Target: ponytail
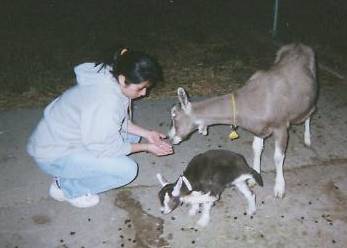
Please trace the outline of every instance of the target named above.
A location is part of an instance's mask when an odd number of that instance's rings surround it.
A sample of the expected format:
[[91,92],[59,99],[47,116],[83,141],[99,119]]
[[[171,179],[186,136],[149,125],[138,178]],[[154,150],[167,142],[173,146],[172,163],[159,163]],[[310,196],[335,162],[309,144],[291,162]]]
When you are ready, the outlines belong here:
[[[114,53],[112,63],[110,64],[112,67],[114,72],[115,68],[118,68],[118,66],[121,62],[122,61],[122,57],[127,56],[125,55],[129,53],[129,49],[127,48],[123,48],[119,49]],[[117,77],[119,75],[118,73]]]
[[125,50],[128,51],[128,49],[123,46],[119,45],[115,46],[119,48],[116,49],[116,52],[114,52],[115,50],[114,46],[105,48],[102,50],[101,50],[99,54],[95,60],[95,67],[101,65],[99,70],[98,71],[98,72],[107,67],[105,66],[111,66],[113,69],[116,62],[117,63],[118,58],[120,55],[121,54],[125,53],[121,51]]

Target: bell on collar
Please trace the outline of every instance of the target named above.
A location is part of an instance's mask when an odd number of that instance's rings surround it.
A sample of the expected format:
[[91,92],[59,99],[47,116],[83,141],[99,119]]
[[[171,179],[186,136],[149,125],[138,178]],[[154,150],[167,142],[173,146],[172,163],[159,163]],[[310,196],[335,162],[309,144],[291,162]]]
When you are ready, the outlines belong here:
[[232,129],[229,135],[229,138],[232,140],[238,139],[239,137],[238,133],[236,132],[236,128],[233,124],[231,127]]

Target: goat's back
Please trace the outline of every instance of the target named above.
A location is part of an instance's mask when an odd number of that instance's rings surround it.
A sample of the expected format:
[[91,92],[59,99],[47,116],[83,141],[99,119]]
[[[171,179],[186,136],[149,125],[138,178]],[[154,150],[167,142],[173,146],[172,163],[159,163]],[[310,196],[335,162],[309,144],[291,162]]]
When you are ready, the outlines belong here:
[[196,156],[191,160],[183,174],[188,178],[194,190],[198,189],[204,192],[211,192],[211,194],[217,195],[221,193],[227,185],[243,174],[249,174],[253,175],[253,169],[249,167],[246,161],[242,155],[233,152],[228,150],[210,150],[206,152]]
[[240,109],[237,111],[245,111],[250,119],[244,128],[252,130],[251,119],[256,119],[260,122],[263,121],[264,126],[270,123],[274,126],[278,126],[289,123],[295,123],[302,120],[314,110],[317,96],[317,88],[315,60],[315,56],[313,50],[309,47],[302,44],[291,44],[282,47],[278,52],[273,66],[267,71],[258,71],[249,79],[245,86],[237,91],[237,95]]

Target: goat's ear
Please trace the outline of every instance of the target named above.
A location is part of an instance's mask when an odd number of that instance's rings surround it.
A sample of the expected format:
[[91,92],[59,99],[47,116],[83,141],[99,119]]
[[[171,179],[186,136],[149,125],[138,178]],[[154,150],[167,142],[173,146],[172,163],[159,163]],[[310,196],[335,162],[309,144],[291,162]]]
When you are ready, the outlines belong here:
[[177,107],[175,106],[174,105],[171,109],[171,117],[176,117],[176,115]]
[[182,187],[182,183],[183,181],[182,177],[179,177],[179,178],[174,188],[173,187],[172,196],[176,197],[179,196],[181,187]]
[[191,109],[191,103],[190,103],[186,93],[184,89],[181,87],[180,86],[177,90],[178,98],[181,104],[181,106],[185,113],[190,113]]
[[167,185],[168,183],[166,179],[159,173],[157,173],[156,176],[161,184],[162,186],[163,187]]
[[286,57],[286,55],[291,48],[293,48],[293,45],[289,44],[289,45],[282,46],[277,52],[276,54],[276,58],[274,63],[278,63],[285,55]]

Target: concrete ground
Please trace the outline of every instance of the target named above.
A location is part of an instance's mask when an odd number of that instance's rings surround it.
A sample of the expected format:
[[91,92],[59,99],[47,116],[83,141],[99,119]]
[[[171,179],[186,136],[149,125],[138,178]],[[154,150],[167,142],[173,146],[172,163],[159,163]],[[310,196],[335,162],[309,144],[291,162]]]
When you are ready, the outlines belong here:
[[[158,191],[160,187],[155,175],[158,171],[171,180],[175,180],[193,156],[208,149],[223,148],[242,153],[250,163],[252,159],[252,135],[240,129],[240,139],[230,142],[227,137],[230,127],[222,126],[210,127],[208,137],[194,133],[189,140],[175,147],[175,155],[160,158],[145,153],[132,156],[139,164],[139,174],[135,181],[126,187],[101,194],[101,203],[90,209],[77,209],[66,203],[57,202],[48,196],[48,188],[52,180],[38,169],[25,151],[25,142],[41,115],[43,109],[23,109],[0,113],[0,248],[91,248],[122,247],[135,248],[158,247],[186,248],[191,247],[207,248],[256,247],[347,247],[347,104],[347,82],[337,82],[333,85],[326,85],[322,82],[317,110],[312,119],[312,148],[305,147],[303,141],[303,125],[291,127],[290,137],[285,164],[286,194],[283,200],[273,198],[274,173],[273,156],[273,139],[266,140],[262,163],[264,187],[256,187],[257,201],[257,214],[252,218],[245,215],[246,201],[238,191],[230,188],[225,191],[221,199],[212,210],[210,224],[204,228],[195,227],[198,216],[188,217],[188,207],[183,206],[168,215],[162,215],[159,210]],[[169,129],[169,108],[177,99],[169,99],[164,101],[152,101],[144,100],[135,105],[135,122],[165,132]]]

